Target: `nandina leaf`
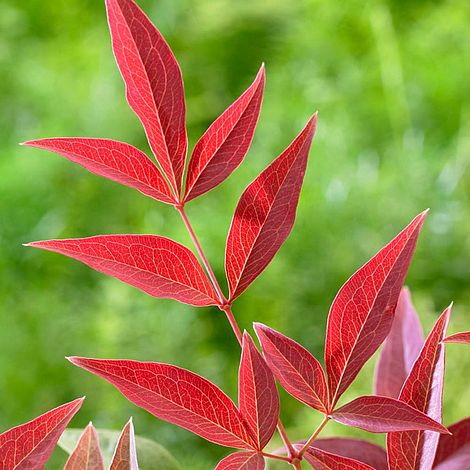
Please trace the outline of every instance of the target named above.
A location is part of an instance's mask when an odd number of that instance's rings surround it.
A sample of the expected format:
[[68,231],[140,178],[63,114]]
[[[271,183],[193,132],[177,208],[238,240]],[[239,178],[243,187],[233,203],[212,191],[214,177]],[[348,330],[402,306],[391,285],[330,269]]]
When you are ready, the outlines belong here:
[[453,435],[444,435],[440,436],[433,468],[435,470],[465,470],[469,468],[470,456],[470,417],[450,425],[449,430]]
[[107,139],[75,138],[52,138],[25,142],[23,145],[44,149],[58,154],[82,166],[91,172],[136,189],[146,195],[165,203],[174,204],[175,202],[167,183],[157,166],[142,152],[129,144]]
[[354,400],[339,408],[331,414],[331,418],[343,424],[359,428],[371,432],[380,433],[396,431],[419,430],[430,430],[442,433],[448,433],[448,430],[441,424],[432,419],[422,412],[403,402],[390,397],[372,396],[363,396]]
[[131,418],[124,428],[119,438],[110,467],[110,470],[139,470],[137,459],[136,447],[133,423]]
[[48,460],[60,436],[72,418],[80,408],[84,399],[82,398],[65,404],[45,413],[37,418],[25,424],[20,425],[9,430],[0,435],[0,470],[41,470]]
[[307,449],[304,455],[305,459],[315,470],[374,470],[374,468],[364,463],[357,460],[328,452],[312,446]]
[[362,367],[382,343],[390,331],[399,294],[411,260],[419,233],[428,211],[426,211],[417,216],[408,226],[353,275],[342,287],[333,301],[328,320],[325,351],[325,361],[328,378],[330,397],[330,406],[333,408],[339,398],[358,374]]
[[98,434],[92,424],[90,423],[85,429],[75,449],[70,456],[65,465],[64,470],[104,470],[103,458],[101,453]]
[[242,162],[250,146],[258,119],[262,101],[265,79],[264,64],[252,84],[208,129],[195,146],[189,163],[187,175],[184,201],[189,201],[209,191],[227,178]]
[[[401,391],[399,399],[404,402],[425,413],[431,418],[439,422],[442,422],[442,398],[445,362],[445,347],[442,341],[445,337],[451,310],[449,306],[438,319],[427,339]],[[439,437],[437,433],[426,431],[407,431],[387,434],[387,442],[388,458],[390,470],[426,470],[431,468],[434,459]]]
[[470,344],[470,331],[468,331],[464,332],[456,333],[447,337],[443,340],[443,342],[448,343]]
[[301,187],[305,172],[309,150],[316,129],[317,115],[315,114],[310,120],[302,131],[283,153],[272,162],[244,191],[237,206],[231,225],[227,241],[225,260],[226,273],[230,289],[230,300],[235,299],[246,289],[267,266],[288,236],[293,226]]
[[284,335],[260,323],[254,323],[254,328],[258,336],[266,361],[283,388],[294,397],[311,407],[326,414],[328,407],[328,395],[326,382],[323,370],[317,359],[301,345]]
[[108,18],[115,57],[126,85],[126,93],[128,102],[141,121],[153,152],[178,197],[180,192],[187,147],[187,138],[185,124],[185,107],[183,82],[180,68],[170,48],[160,33],[133,0],[106,0]]
[[255,436],[257,449],[262,450],[270,440],[275,430],[279,417],[280,408],[279,397],[273,374],[254,344],[252,339],[246,331],[243,335],[242,352],[239,373],[239,409],[246,425],[250,430],[252,435]]
[[247,452],[238,452],[231,454],[218,463],[215,470],[265,470],[265,463],[264,459],[260,454]]
[[182,368],[161,363],[124,360],[106,360],[72,357],[68,359],[74,364],[106,380],[118,388],[130,401],[161,419],[182,427],[212,442],[225,446],[244,449],[252,449],[256,447],[254,440],[244,424],[241,414],[231,399],[212,383],[200,376]]
[[217,295],[193,253],[186,247],[170,239],[164,237],[147,235],[107,235],[78,239],[50,240],[31,243],[27,245],[59,253],[78,260],[98,271],[112,276],[153,296],[161,298],[172,298],[184,303],[196,306],[205,306],[218,304]]
[[388,396],[393,398],[397,398],[404,383],[410,372],[415,360],[418,356],[424,342],[423,334],[420,322],[415,310],[411,302],[410,293],[407,288],[403,288],[400,294],[392,327],[388,336],[385,341],[383,349],[377,362],[375,373],[375,395]]

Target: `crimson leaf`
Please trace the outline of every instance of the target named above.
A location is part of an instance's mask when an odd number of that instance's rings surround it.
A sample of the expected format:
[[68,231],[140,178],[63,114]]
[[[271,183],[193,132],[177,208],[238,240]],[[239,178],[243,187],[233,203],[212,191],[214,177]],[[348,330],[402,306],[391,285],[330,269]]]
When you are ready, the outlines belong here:
[[374,470],[374,468],[364,463],[357,460],[327,452],[318,448],[311,446],[307,450],[304,456],[308,463],[316,470]]
[[71,454],[65,465],[64,470],[104,470],[104,465],[99,443],[99,438],[96,430],[91,423],[85,428],[85,429],[77,444],[77,446]]
[[453,343],[470,344],[470,331],[465,331],[467,332],[462,332],[451,335],[447,337],[443,340],[445,343]]
[[123,429],[117,444],[110,467],[110,470],[139,470],[137,459],[134,429],[132,419],[130,419]]
[[444,435],[440,436],[433,468],[436,470],[462,470],[467,469],[470,461],[470,418],[466,418],[450,426],[449,430],[453,435]]
[[264,459],[261,455],[256,453],[242,452],[237,452],[232,454],[231,454],[218,463],[215,470],[265,470],[265,463]]

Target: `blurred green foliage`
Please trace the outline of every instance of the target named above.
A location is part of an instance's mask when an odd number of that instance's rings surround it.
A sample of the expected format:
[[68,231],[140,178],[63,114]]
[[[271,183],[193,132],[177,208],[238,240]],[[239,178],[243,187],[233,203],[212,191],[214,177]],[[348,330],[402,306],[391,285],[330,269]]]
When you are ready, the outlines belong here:
[[[219,188],[190,205],[189,213],[218,275],[222,279],[224,242],[236,202],[243,188],[289,143],[312,113],[319,109],[319,124],[293,234],[267,270],[233,307],[242,327],[249,329],[253,320],[264,322],[302,342],[321,358],[328,307],[342,282],[423,209],[432,207],[407,281],[427,331],[448,302],[455,301],[451,332],[470,327],[470,209],[469,205],[470,99],[470,11],[467,0],[375,0],[340,2],[313,0],[139,0],[167,38],[183,68],[188,106],[188,128],[191,146],[214,118],[250,83],[262,61],[267,64],[267,85],[262,113],[255,139],[244,165]],[[110,385],[68,364],[63,357],[71,354],[171,362],[207,376],[235,397],[239,350],[224,318],[216,309],[195,309],[169,301],[157,300],[61,256],[21,247],[21,243],[44,238],[76,237],[110,233],[157,233],[190,244],[175,211],[133,191],[92,175],[55,155],[16,146],[19,141],[48,136],[88,136],[116,138],[148,150],[141,126],[125,102],[123,86],[111,50],[102,0],[2,0],[0,7],[0,271],[0,415],[1,431],[84,393],[89,397],[73,424],[82,427],[92,418],[96,426],[119,429],[133,414],[137,433],[157,440],[178,456],[183,468],[208,469],[227,451],[156,419],[130,404]],[[468,414],[470,350],[450,345],[445,400],[446,424]],[[294,440],[308,436],[319,417],[283,394],[282,417]],[[370,391],[373,364],[369,364],[344,399]],[[325,433],[362,434],[332,423]]]

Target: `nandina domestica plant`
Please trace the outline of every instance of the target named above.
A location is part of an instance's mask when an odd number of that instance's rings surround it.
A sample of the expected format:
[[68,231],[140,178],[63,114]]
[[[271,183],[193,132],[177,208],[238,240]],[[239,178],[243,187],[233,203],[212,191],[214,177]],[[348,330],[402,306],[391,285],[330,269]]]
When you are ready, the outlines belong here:
[[[70,362],[112,383],[127,398],[156,417],[182,427],[215,444],[236,449],[215,466],[220,470],[262,470],[267,459],[273,459],[300,470],[303,461],[318,469],[410,469],[468,470],[470,458],[470,417],[447,428],[442,423],[442,400],[446,343],[470,343],[469,331],[445,337],[452,307],[445,309],[425,341],[407,290],[402,288],[427,211],[416,216],[405,228],[345,283],[333,301],[328,317],[323,368],[319,361],[299,343],[263,324],[254,323],[261,353],[248,332],[241,332],[232,309],[233,302],[256,280],[278,251],[292,230],[308,157],[318,120],[314,113],[298,136],[241,194],[228,235],[225,254],[225,268],[229,289],[228,296],[223,292],[185,211],[186,204],[222,183],[241,164],[248,151],[259,116],[265,80],[264,65],[246,91],[216,119],[195,146],[188,163],[184,90],[180,68],[167,42],[133,0],[105,0],[115,57],[126,85],[127,101],[142,123],[157,164],[130,144],[104,139],[58,138],[29,141],[24,144],[52,151],[93,172],[133,188],[176,209],[193,242],[197,253],[169,238],[151,235],[106,235],[87,238],[33,242],[27,245],[67,255],[158,298],[171,298],[196,307],[216,306],[225,314],[241,347],[238,405],[217,386],[193,372],[165,363],[71,357]],[[0,435],[1,470],[43,468],[62,432],[83,401],[79,399]],[[324,416],[319,427],[302,441],[292,442],[279,419],[280,403],[276,381],[293,397]],[[89,424],[70,456],[65,469],[103,469],[104,465],[95,428]],[[376,369],[375,396],[361,396],[339,407],[338,402],[365,364],[385,341]],[[324,439],[318,436],[330,420],[375,433],[387,433],[387,450],[366,441],[341,437]],[[110,469],[138,469],[132,421],[122,431]],[[275,452],[266,450],[277,428],[285,447]]]

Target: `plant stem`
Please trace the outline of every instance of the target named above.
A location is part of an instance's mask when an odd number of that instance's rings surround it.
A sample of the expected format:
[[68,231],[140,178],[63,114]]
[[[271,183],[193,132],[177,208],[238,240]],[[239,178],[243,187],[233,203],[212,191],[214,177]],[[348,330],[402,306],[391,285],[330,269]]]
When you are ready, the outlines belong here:
[[242,343],[242,334],[238,324],[234,316],[230,305],[226,305],[221,307],[221,308],[225,313],[234,333],[241,347]]
[[297,470],[302,470],[301,463],[299,462],[295,462],[291,464],[293,465],[292,466]]
[[269,453],[263,452],[261,452],[261,456],[262,455],[265,457],[272,459],[279,460],[287,462],[289,462],[289,458],[282,456]]
[[298,458],[300,458],[301,459],[307,450],[318,436],[330,419],[329,416],[325,415],[322,421],[318,427],[307,441],[298,453]]

